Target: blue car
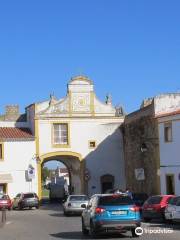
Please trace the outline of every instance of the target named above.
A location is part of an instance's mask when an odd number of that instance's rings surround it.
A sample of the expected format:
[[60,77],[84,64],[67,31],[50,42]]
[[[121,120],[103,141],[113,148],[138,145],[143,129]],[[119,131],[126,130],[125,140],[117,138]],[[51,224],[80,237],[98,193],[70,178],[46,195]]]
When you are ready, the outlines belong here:
[[90,233],[92,237],[96,237],[99,233],[103,233],[113,231],[123,232],[127,231],[131,231],[133,237],[139,237],[136,233],[135,229],[141,225],[141,219],[139,209],[134,203],[132,199],[128,195],[122,194],[97,194],[92,196],[87,206],[83,211],[82,216],[82,233],[85,235]]

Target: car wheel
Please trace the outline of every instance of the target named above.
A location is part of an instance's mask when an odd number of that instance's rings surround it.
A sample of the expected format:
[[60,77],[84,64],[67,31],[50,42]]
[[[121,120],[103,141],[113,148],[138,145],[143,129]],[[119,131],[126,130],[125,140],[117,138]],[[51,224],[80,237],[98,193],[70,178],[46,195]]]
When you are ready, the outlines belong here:
[[82,220],[82,231],[83,235],[87,235],[89,232],[86,228],[84,224],[83,218]]
[[18,204],[18,210],[22,210],[22,205],[20,204]]
[[64,210],[63,214],[64,212],[64,216],[69,216],[69,213]]
[[39,209],[39,205],[34,208]]
[[133,238],[138,237],[140,236],[136,234],[135,229],[134,227],[133,229],[131,229],[132,236]]
[[11,211],[12,209],[12,207],[8,207],[8,210]]
[[90,234],[92,238],[96,238],[97,236],[97,231],[96,231],[92,222],[91,220],[90,225]]

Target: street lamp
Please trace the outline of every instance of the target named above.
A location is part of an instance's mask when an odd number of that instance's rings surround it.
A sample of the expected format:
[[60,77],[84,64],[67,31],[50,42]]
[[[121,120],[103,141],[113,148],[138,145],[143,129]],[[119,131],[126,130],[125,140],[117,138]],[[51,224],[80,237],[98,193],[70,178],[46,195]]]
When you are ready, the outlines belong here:
[[142,151],[140,152],[146,152],[148,149],[146,143],[142,143],[141,146],[140,150]]

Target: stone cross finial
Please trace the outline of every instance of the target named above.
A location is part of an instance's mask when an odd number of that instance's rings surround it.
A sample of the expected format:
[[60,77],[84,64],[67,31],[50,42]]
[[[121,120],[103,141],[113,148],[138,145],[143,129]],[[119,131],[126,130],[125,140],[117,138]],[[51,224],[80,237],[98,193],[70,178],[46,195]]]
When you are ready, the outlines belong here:
[[105,101],[107,105],[112,105],[112,98],[111,94],[107,94],[106,97],[106,101]]

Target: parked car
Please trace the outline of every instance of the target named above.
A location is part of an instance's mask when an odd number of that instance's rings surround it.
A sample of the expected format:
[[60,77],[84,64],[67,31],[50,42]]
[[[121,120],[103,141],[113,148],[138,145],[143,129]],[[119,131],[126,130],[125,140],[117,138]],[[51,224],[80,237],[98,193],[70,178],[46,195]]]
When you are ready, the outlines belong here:
[[67,199],[64,203],[63,205],[64,215],[75,214],[81,214],[84,209],[82,206],[84,204],[86,206],[87,206],[89,199],[86,195],[69,195]]
[[128,195],[124,194],[97,194],[92,196],[89,202],[87,207],[83,206],[81,207],[86,207],[82,214],[82,231],[84,235],[90,233],[93,238],[98,234],[110,231],[131,231],[133,237],[137,237],[135,230],[136,227],[140,226],[141,220],[139,209],[134,203],[132,199]]
[[14,209],[18,208],[20,210],[24,208],[28,208],[30,209],[34,207],[38,209],[39,207],[39,200],[37,194],[32,192],[28,192],[30,193],[21,193],[17,194],[15,198],[14,199],[12,208]]
[[180,196],[176,197],[170,200],[166,208],[165,209],[165,217],[166,221],[170,221],[168,222],[175,221],[180,221]]
[[11,210],[12,206],[12,202],[10,198],[7,194],[0,194],[0,209],[4,208],[10,210]]
[[142,216],[145,222],[151,221],[153,219],[162,218],[160,219],[165,219],[165,214],[164,216],[165,209],[171,199],[175,197],[174,195],[156,195],[148,198],[145,202],[142,208]]

